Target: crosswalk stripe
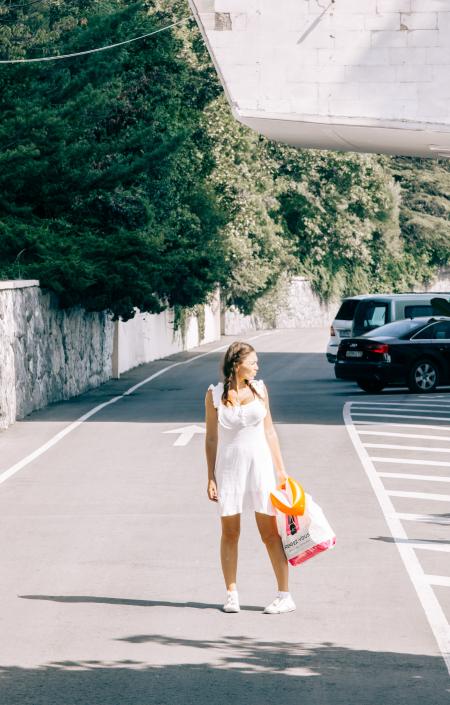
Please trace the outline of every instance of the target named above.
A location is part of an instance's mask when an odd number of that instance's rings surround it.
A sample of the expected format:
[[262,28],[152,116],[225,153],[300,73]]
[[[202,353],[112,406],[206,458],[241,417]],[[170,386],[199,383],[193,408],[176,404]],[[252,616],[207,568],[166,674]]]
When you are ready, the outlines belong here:
[[450,552],[450,544],[436,544],[418,541],[412,541],[408,543],[413,549],[418,550],[429,550],[439,552]]
[[450,525],[450,516],[444,516],[429,514],[400,513],[396,513],[392,516],[394,516],[402,521],[409,521],[421,523],[430,523],[440,525]]
[[394,432],[378,431],[358,430],[357,431],[359,435],[372,435],[376,436],[397,437],[407,438],[422,439],[437,440],[445,442],[450,442],[450,435],[447,437],[439,435],[421,434],[396,433]]
[[450,467],[450,462],[444,461],[423,460],[399,458],[381,457],[370,456],[370,459],[375,462],[384,463],[392,463],[408,465],[424,465],[429,466]]
[[408,540],[408,536],[401,520],[403,516],[410,519],[414,517],[416,521],[423,521],[450,524],[450,517],[435,515],[421,515],[401,514],[395,511],[392,499],[387,493],[382,480],[362,443],[355,426],[355,422],[352,418],[352,402],[345,402],[343,410],[344,422],[353,444],[379,503],[392,537],[394,537],[397,549],[417,593],[442,654],[447,669],[450,675],[450,637],[447,618],[435,592],[429,583],[424,580],[424,571],[415,550],[401,540]]
[[431,404],[427,403],[411,402],[371,402],[358,402],[360,401],[351,403],[353,407],[367,406],[374,407],[392,407],[401,406],[402,408],[406,407],[421,408],[425,408],[425,409],[429,407],[433,409],[439,408],[440,409],[450,408],[450,403]]
[[[402,405],[392,406],[379,406],[375,407],[369,404],[357,404],[359,405],[354,405],[354,409],[363,410],[374,409],[376,412],[384,410],[389,411],[401,411],[405,410],[411,413],[419,412],[423,414],[427,414],[434,413],[437,409],[415,408],[406,408]],[[447,415],[445,420],[450,420],[450,411],[443,410],[442,413]],[[352,414],[356,413],[352,409]],[[438,410],[441,412],[441,409]]]
[[415,474],[397,473],[383,472],[379,472],[378,475],[385,478],[392,479],[405,479],[426,481],[445,482],[450,482],[450,477],[442,476],[425,475]]
[[399,497],[417,499],[423,499],[435,501],[450,501],[450,495],[446,494],[420,493],[422,492],[396,491],[387,491],[388,496]]
[[446,421],[450,421],[450,417],[444,417],[426,416],[418,415],[396,414],[388,414],[390,413],[382,414],[366,412],[356,412],[352,411],[352,416],[369,416],[387,418],[396,418],[419,419],[424,419]]
[[[359,420],[354,420],[354,423],[358,426],[365,425],[380,426],[389,428],[396,427],[405,427],[411,429],[419,429],[442,430],[440,431],[450,432],[450,426],[442,425],[418,424],[395,422],[372,421],[366,420],[361,419]],[[358,432],[360,431],[357,428],[354,429]]]
[[450,587],[450,576],[428,575],[424,575],[425,579],[427,580],[429,584],[436,586],[439,586]]
[[437,448],[422,446],[411,446],[391,444],[383,444],[367,443],[363,443],[364,447],[369,448],[379,448],[400,450],[417,451],[435,452],[446,453],[450,453],[450,448]]

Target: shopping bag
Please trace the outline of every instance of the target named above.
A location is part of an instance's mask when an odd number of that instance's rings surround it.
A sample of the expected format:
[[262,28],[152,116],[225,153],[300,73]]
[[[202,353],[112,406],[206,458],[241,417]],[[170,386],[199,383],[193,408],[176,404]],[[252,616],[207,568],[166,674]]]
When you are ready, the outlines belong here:
[[336,537],[322,510],[309,494],[305,493],[305,510],[303,514],[288,514],[276,509],[276,516],[278,531],[282,540],[284,550],[290,565],[299,565],[322,552],[332,548],[336,542]]

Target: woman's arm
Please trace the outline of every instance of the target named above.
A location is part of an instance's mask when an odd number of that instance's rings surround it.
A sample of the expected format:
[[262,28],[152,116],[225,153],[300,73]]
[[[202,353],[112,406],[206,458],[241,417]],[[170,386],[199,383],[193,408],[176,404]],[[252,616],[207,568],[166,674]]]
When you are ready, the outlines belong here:
[[208,477],[207,492],[208,496],[211,501],[218,501],[218,495],[215,477],[215,465],[217,452],[218,434],[218,425],[217,412],[213,404],[212,391],[208,390],[205,399],[205,411],[206,427],[205,448],[208,473]]
[[264,422],[265,433],[271,453],[273,462],[278,479],[280,483],[284,482],[287,478],[287,474],[285,469],[277,434],[274,427],[270,410],[268,390],[264,384],[265,395],[264,400],[266,406],[267,412]]

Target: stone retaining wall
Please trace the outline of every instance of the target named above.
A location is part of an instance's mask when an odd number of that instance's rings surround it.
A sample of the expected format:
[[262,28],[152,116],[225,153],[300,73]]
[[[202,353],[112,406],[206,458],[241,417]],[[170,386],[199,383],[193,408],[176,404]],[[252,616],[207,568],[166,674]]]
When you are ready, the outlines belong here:
[[298,327],[315,328],[330,325],[340,305],[340,300],[326,304],[314,293],[310,281],[303,277],[293,277],[286,289],[281,301],[274,302],[272,306],[268,307],[272,309],[271,314],[263,313],[245,316],[233,307],[225,311],[222,316],[222,332],[227,335],[237,335],[247,330],[256,330],[270,328],[294,328]]
[[[308,280],[296,276],[285,289],[281,298],[275,302],[266,302],[257,308],[259,312],[251,316],[244,316],[232,308],[223,312],[220,321],[218,293],[212,300],[210,305],[204,307],[202,324],[195,316],[188,317],[184,333],[173,331],[173,312],[168,311],[158,315],[138,314],[132,322],[114,324],[106,313],[89,313],[80,307],[62,311],[58,308],[56,297],[41,290],[37,281],[0,282],[0,429],[5,428],[16,420],[52,402],[70,398],[97,386],[139,364],[220,339],[220,334],[239,335],[249,330],[272,328],[322,327],[330,324],[338,308],[339,302],[324,304],[314,293]],[[436,291],[450,291],[450,270],[442,270],[437,280],[429,289]]]
[[89,313],[80,308],[65,310],[59,309],[54,296],[41,290],[36,281],[26,282],[0,282],[0,428],[5,428],[19,418],[54,401],[67,399],[99,385],[111,377],[112,363],[113,323],[105,313]]
[[53,402],[71,398],[103,383],[113,376],[117,377],[137,365],[220,339],[220,308],[218,291],[210,303],[204,306],[202,317],[188,315],[181,330],[174,331],[174,312],[169,310],[157,315],[136,313],[135,318],[127,322],[113,322],[107,313],[89,313],[80,307],[64,310],[58,307],[56,296],[40,289],[38,281],[0,281],[0,429],[6,428],[16,420]]
[[[291,328],[302,327],[307,328],[324,327],[331,324],[339,308],[341,299],[325,303],[313,291],[310,281],[303,277],[293,277],[286,288],[280,301],[271,302],[268,296],[269,308],[273,311],[269,314],[264,314],[264,307],[255,307],[261,312],[248,316],[244,316],[233,306],[222,313],[222,333],[228,335],[238,335],[248,330],[255,330],[271,328]],[[438,272],[436,278],[428,287],[418,286],[416,291],[450,292],[450,267],[443,267]]]

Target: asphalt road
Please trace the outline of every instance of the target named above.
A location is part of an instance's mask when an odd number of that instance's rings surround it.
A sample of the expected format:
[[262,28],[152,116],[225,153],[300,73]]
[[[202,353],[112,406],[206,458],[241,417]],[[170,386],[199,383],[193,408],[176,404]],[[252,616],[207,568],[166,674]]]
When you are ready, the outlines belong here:
[[[325,358],[326,330],[286,330],[249,334],[260,358],[260,376],[266,383],[287,469],[320,503],[337,534],[337,548],[291,570],[291,588],[298,610],[288,615],[263,615],[260,610],[274,598],[275,587],[270,567],[251,515],[243,519],[238,582],[243,609],[238,615],[220,612],[224,594],[218,556],[219,522],[216,507],[206,499],[206,470],[203,447],[204,395],[209,383],[219,380],[220,346],[227,346],[233,338],[149,364],[76,399],[46,408],[0,434],[0,547],[2,562],[0,585],[0,702],[4,705],[273,705],[424,705],[450,703],[449,674],[441,650],[446,647],[450,614],[449,508],[450,393],[444,391],[427,398],[428,406],[405,390],[367,396],[352,384],[337,380]],[[103,407],[80,424],[75,421],[103,403]],[[130,394],[123,393],[147,379]]]

